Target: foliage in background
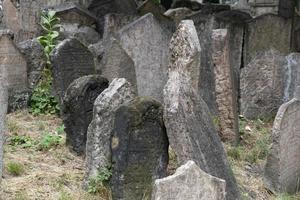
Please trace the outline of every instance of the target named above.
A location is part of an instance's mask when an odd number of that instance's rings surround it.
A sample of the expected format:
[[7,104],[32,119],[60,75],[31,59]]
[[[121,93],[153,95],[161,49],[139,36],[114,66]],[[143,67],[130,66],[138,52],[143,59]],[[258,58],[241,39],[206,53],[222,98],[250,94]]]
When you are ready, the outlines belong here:
[[57,43],[57,39],[59,35],[58,31],[61,26],[59,23],[60,19],[54,15],[57,13],[54,11],[43,11],[41,18],[41,26],[45,34],[39,37],[38,38],[39,43],[43,46],[45,55],[47,59],[47,66],[44,70],[40,81],[36,88],[34,89],[33,94],[31,98],[31,102],[30,105],[32,114],[59,114],[59,108],[58,103],[54,96],[51,94],[52,84],[52,75],[50,59],[50,55],[52,51]]

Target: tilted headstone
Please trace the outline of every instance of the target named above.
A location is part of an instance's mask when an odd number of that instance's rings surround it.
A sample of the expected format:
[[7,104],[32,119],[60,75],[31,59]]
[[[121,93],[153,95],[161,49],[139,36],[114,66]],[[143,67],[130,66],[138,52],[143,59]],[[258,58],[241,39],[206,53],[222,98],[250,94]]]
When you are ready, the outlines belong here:
[[148,97],[139,97],[122,106],[116,111],[114,125],[114,131],[111,144],[112,152],[112,167],[113,173],[111,181],[112,191],[113,200],[128,200],[150,198],[154,181],[159,178],[166,176],[166,172],[168,161],[168,140],[163,121],[163,112],[161,104],[157,101]]
[[83,76],[93,74],[95,73],[95,65],[93,59],[93,54],[80,42],[76,39],[72,38],[71,39],[67,39],[58,44],[51,54],[51,61],[53,69],[53,86],[56,94],[59,99],[59,102],[61,102],[65,92],[68,87],[72,81]]
[[216,100],[218,111],[219,122],[221,139],[232,143],[236,143],[239,137],[238,124],[238,97],[237,90],[234,79],[234,70],[230,63],[230,46],[229,34],[227,29],[215,29],[212,33],[212,48],[213,52],[212,56],[214,65],[215,78],[216,86]]
[[13,111],[19,109],[26,108],[28,104],[29,97],[29,93],[27,86],[28,82],[27,77],[27,66],[26,61],[23,56],[15,45],[13,39],[13,33],[8,30],[1,30],[0,33],[0,67],[7,73],[7,77],[9,96],[9,111]]
[[155,19],[153,15],[149,13],[130,24],[119,31],[117,39],[119,40],[122,47],[133,60],[135,65],[136,71],[137,82],[138,90],[138,94],[142,96],[150,96],[162,102],[162,91],[166,81],[167,65],[169,52],[168,48],[168,44],[171,38],[171,31],[162,25]]
[[[226,190],[228,199],[240,199],[238,188],[226,157],[226,155],[217,132],[214,126],[210,112],[206,104],[201,98],[192,85],[192,82],[188,72],[190,67],[189,63],[192,63],[195,58],[190,52],[190,48],[178,48],[175,43],[170,45],[171,49],[171,57],[169,67],[169,78],[164,89],[164,119],[170,144],[176,155],[180,164],[184,164],[187,160],[194,160],[201,169],[212,175],[225,180],[227,184]],[[184,44],[188,47],[188,42],[181,41],[180,44]],[[180,67],[177,63],[181,63]]]
[[42,72],[44,68],[45,68],[47,63],[47,59],[44,53],[43,48],[40,44],[37,39],[31,39],[33,40],[28,40],[18,44],[18,47],[23,55],[27,62],[28,72],[28,86],[31,90],[32,89],[37,85],[42,75]]
[[65,126],[66,138],[66,143],[78,154],[82,154],[86,151],[87,130],[89,125],[92,120],[93,114],[92,112],[95,99],[108,87],[108,80],[98,75],[90,75],[88,76],[84,76],[73,81],[67,89],[63,99],[62,110],[62,116],[63,122]]
[[284,67],[285,56],[279,52],[272,49],[268,51],[260,54],[253,58],[252,61],[241,70],[240,91],[240,113],[245,117],[250,119],[259,118],[267,118],[271,117],[276,114],[277,110],[283,102],[284,85],[283,81],[284,73]]
[[97,176],[99,170],[106,168],[112,165],[111,160],[111,150],[110,143],[113,132],[113,126],[115,114],[116,111],[122,104],[127,103],[133,99],[136,95],[132,86],[126,79],[122,78],[118,79],[114,79],[111,83],[108,88],[103,91],[97,98],[95,101],[93,111],[93,119],[89,126],[87,134],[86,153],[86,166],[85,181],[84,185],[88,185],[90,179]]
[[272,136],[273,141],[271,150],[267,158],[264,175],[267,188],[274,192],[288,193],[293,194],[297,193],[300,189],[299,185],[300,175],[300,126],[299,122],[300,118],[300,87],[297,85],[297,90],[295,94],[295,98],[288,102],[284,104],[280,107],[274,122]]
[[152,200],[206,200],[226,200],[225,196],[226,194],[225,190],[226,186],[226,182],[222,179],[217,178],[206,173],[197,166],[194,161],[189,161],[177,169],[174,175],[169,176],[165,178],[159,179],[155,181],[152,197]]
[[291,52],[291,37],[292,23],[291,19],[287,19],[282,17],[271,14],[266,14],[251,20],[248,22],[245,34],[244,61],[244,66],[251,62],[259,53],[265,52],[271,49],[271,48],[276,50],[284,54],[287,54]]

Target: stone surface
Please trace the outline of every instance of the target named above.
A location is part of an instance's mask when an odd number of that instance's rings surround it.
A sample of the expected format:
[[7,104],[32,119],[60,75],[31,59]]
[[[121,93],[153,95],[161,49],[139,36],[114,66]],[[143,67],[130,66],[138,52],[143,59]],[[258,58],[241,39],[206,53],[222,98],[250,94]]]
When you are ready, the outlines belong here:
[[130,83],[123,78],[118,79],[114,79],[111,83],[108,88],[103,91],[97,98],[94,104],[93,115],[93,119],[89,126],[87,134],[86,153],[86,164],[85,183],[86,186],[90,178],[97,176],[98,170],[108,167],[112,165],[111,160],[111,150],[110,143],[113,131],[113,126],[115,114],[116,111],[122,104],[127,103],[133,99],[136,95]]
[[[4,0],[2,6],[3,4],[3,21],[5,25],[6,28],[12,30],[13,33],[18,33],[21,29],[21,23],[20,25],[19,17],[20,13],[16,4],[15,4],[10,0]],[[15,36],[15,40],[18,40],[17,36]]]
[[93,54],[80,42],[76,39],[72,38],[71,39],[67,39],[58,44],[52,53],[50,57],[53,69],[53,86],[60,103],[61,102],[65,92],[70,83],[76,79],[83,76],[93,74],[95,73],[95,67],[93,59]]
[[18,44],[18,47],[20,51],[23,55],[27,62],[28,72],[28,86],[31,90],[32,89],[36,86],[40,79],[42,74],[43,69],[46,67],[47,59],[45,55],[44,54],[43,48],[40,44],[37,39],[31,39],[33,40],[28,40]]
[[150,96],[162,102],[162,91],[166,81],[167,65],[169,52],[168,48],[168,44],[171,38],[172,32],[168,29],[163,26],[155,19],[153,15],[149,13],[119,31],[117,39],[119,40],[121,45],[126,52],[133,60],[135,65],[137,81],[138,91],[139,96]]
[[128,200],[150,198],[152,187],[154,180],[165,176],[168,162],[168,140],[163,121],[163,112],[161,104],[152,98],[146,97],[138,97],[127,104],[123,105],[116,111],[114,125],[114,131],[111,144],[112,152],[113,173],[111,181],[112,189],[112,195],[114,200]]
[[244,66],[245,66],[255,58],[257,54],[259,54],[272,48],[284,54],[290,53],[291,49],[291,32],[292,28],[290,19],[286,19],[282,17],[271,14],[266,14],[268,15],[263,15],[252,20],[247,24],[245,35],[245,41],[244,62]]
[[194,161],[188,161],[187,163],[177,169],[174,175],[161,179],[156,180],[154,186],[154,191],[152,196],[152,200],[165,200],[169,199],[176,200],[225,200],[225,193],[226,182],[222,179],[217,178],[210,175],[201,170],[195,163]]
[[189,41],[181,41],[182,45],[174,46],[170,45],[171,57],[169,67],[169,78],[164,89],[164,119],[170,144],[176,155],[180,164],[184,164],[187,160],[194,160],[200,168],[204,170],[205,172],[222,179],[226,180],[227,186],[226,190],[228,199],[240,199],[239,192],[228,162],[221,142],[212,120],[212,116],[206,104],[201,98],[193,86],[192,78],[189,76],[190,66],[194,58],[194,55],[190,53],[190,48],[183,48],[181,49],[177,46],[184,46],[188,47]]
[[178,8],[174,9],[170,9],[165,12],[164,15],[171,18],[171,19],[175,21],[176,24],[179,24],[181,20],[185,19],[188,16],[193,14],[194,12],[191,10],[187,8]]
[[295,194],[299,189],[300,167],[300,158],[299,154],[300,150],[300,140],[299,133],[300,127],[299,123],[300,115],[300,90],[299,85],[296,92],[295,98],[288,102],[284,104],[280,107],[274,122],[272,136],[273,141],[272,146],[270,153],[267,158],[267,162],[265,168],[265,181],[268,188],[269,189],[274,192],[288,193]]
[[152,13],[155,17],[157,19],[160,21],[168,20],[166,19],[168,18],[164,15],[165,9],[161,4],[157,4],[155,1],[151,0],[146,0],[142,5],[138,7],[138,11],[139,15],[143,16],[144,15],[150,13]]
[[134,63],[133,61],[119,43],[116,39],[112,38],[109,46],[106,50],[101,61],[101,67],[102,75],[108,79],[110,81],[111,81],[115,78],[125,78],[131,83],[134,88],[135,91],[137,91],[136,75]]
[[86,151],[87,130],[89,125],[92,120],[93,112],[92,114],[94,102],[100,93],[108,87],[108,83],[107,79],[97,75],[87,75],[89,76],[84,76],[73,81],[67,89],[63,99],[62,110],[62,117],[65,127],[66,137],[66,141],[67,145],[70,145],[72,149],[78,154],[82,154]]
[[279,52],[271,49],[271,50],[264,53],[260,54],[252,60],[249,64],[242,69],[241,74],[241,79],[240,86],[241,96],[240,100],[241,114],[245,117],[250,119],[270,117],[276,114],[279,107],[283,102],[284,85],[283,82],[284,73],[283,69],[285,58],[286,57]]
[[220,134],[222,140],[227,142],[236,143],[239,137],[238,124],[238,114],[237,107],[238,97],[237,90],[234,79],[234,70],[230,63],[230,45],[229,34],[227,29],[215,29],[212,33],[212,48],[213,52],[212,56],[213,60],[215,77],[216,87],[216,100],[218,111],[219,122]]

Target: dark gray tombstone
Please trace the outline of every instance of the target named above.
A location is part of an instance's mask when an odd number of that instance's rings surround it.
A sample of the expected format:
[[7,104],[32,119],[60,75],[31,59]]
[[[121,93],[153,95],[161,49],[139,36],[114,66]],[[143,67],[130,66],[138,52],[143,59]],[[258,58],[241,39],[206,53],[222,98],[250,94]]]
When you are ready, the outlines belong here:
[[87,130],[89,125],[92,120],[93,112],[92,114],[94,102],[100,93],[108,87],[108,83],[107,79],[97,75],[90,75],[88,76],[84,76],[73,81],[67,89],[63,99],[62,108],[62,118],[65,126],[66,138],[66,143],[78,154],[82,154],[86,151]]
[[95,67],[93,54],[80,42],[76,39],[72,38],[71,39],[67,39],[58,44],[51,54],[51,61],[53,69],[53,86],[60,103],[62,102],[62,99],[66,90],[71,83],[71,82],[80,77],[87,75],[94,74],[95,72]]
[[113,173],[111,182],[112,186],[112,195],[114,200],[128,200],[150,198],[153,182],[157,179],[166,176],[166,170],[168,162],[168,140],[164,125],[162,116],[163,112],[161,104],[153,99],[145,97],[139,97],[126,104],[121,106],[116,112],[114,126],[114,132],[111,143],[112,153],[112,164]]

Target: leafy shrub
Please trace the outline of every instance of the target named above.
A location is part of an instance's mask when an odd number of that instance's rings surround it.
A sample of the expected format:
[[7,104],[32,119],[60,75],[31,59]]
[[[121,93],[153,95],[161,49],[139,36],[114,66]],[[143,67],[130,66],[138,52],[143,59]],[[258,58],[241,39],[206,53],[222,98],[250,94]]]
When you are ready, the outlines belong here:
[[20,176],[25,170],[24,171],[24,166],[20,163],[13,162],[9,162],[6,167],[7,172],[10,174],[14,176]]
[[35,144],[35,142],[31,137],[23,135],[14,135],[8,138],[8,144],[11,146],[21,146],[23,148],[30,148],[34,146]]
[[93,178],[90,178],[89,182],[88,183],[88,192],[91,193],[100,193],[107,189],[106,188],[106,187],[109,182],[110,178],[112,174],[111,168],[110,167],[106,167],[99,170],[97,176]]
[[37,147],[39,151],[40,150],[45,151],[57,146],[61,145],[63,140],[62,137],[62,136],[55,134],[50,134],[48,133],[44,135],[39,143]]

